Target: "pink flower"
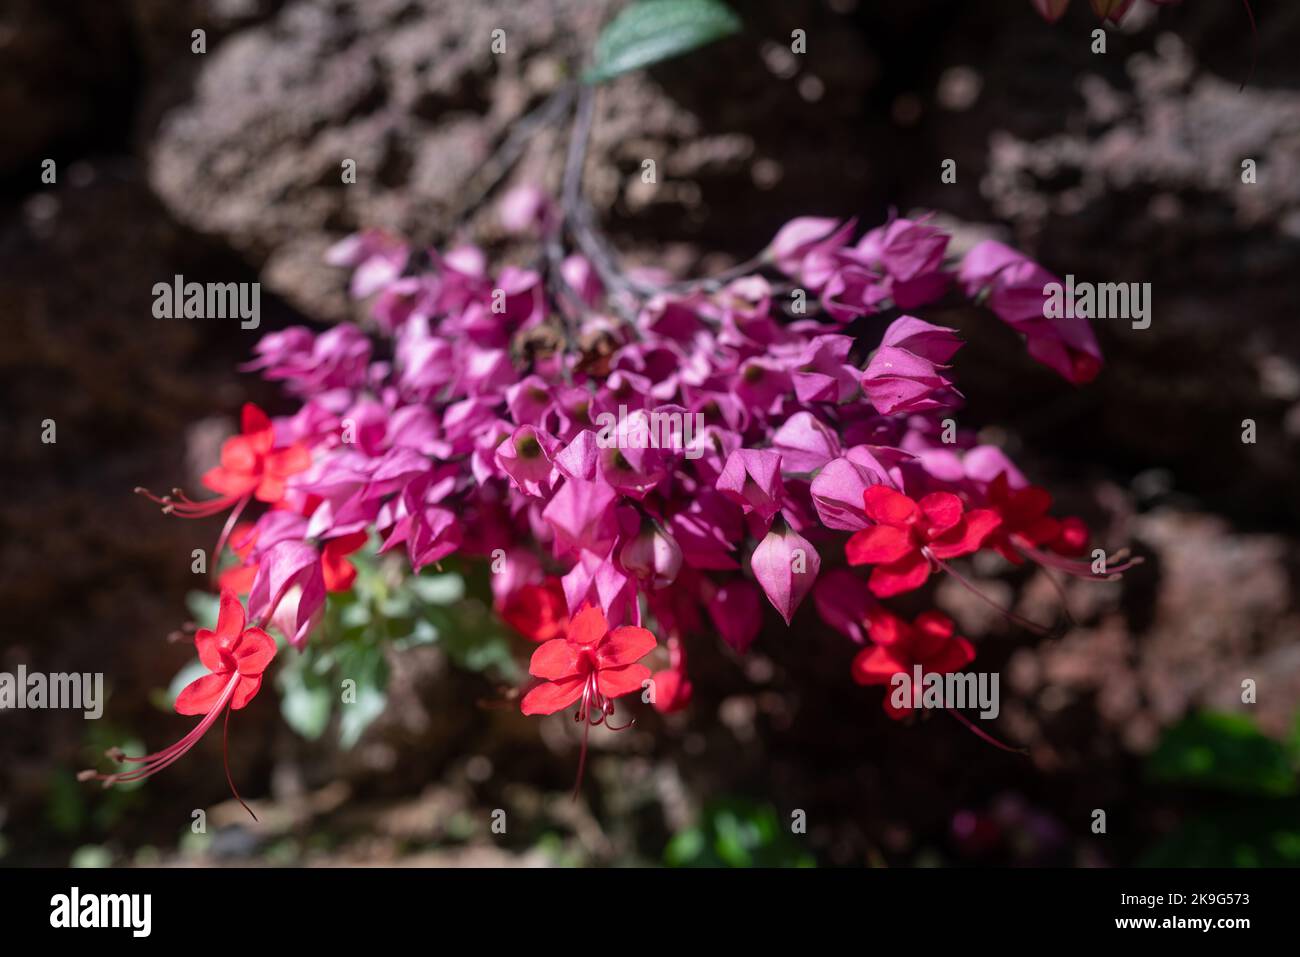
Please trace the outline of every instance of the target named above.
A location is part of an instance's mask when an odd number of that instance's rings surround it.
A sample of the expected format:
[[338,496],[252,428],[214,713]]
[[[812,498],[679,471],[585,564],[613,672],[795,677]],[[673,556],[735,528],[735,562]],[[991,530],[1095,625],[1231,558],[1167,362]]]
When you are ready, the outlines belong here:
[[744,654],[756,638],[761,628],[761,602],[758,589],[750,582],[743,579],[731,579],[720,584],[715,588],[708,604],[709,615],[724,642],[739,654]]
[[1001,320],[1025,336],[1027,349],[1034,359],[1054,370],[1072,383],[1081,384],[1092,380],[1100,371],[1103,361],[1100,349],[1086,319],[1045,318],[1046,285],[1060,281],[1040,266],[1014,250],[990,239],[974,246],[962,261],[959,277],[969,296],[987,293],[987,305]]
[[820,558],[815,548],[804,538],[782,521],[780,530],[774,527],[756,547],[750,559],[751,570],[773,606],[789,626],[796,609],[813,586],[820,569]]
[[716,488],[725,496],[740,506],[745,515],[756,514],[764,527],[770,526],[773,517],[782,507],[785,491],[781,476],[781,454],[768,450],[736,449],[728,458],[722,473],[716,483]]

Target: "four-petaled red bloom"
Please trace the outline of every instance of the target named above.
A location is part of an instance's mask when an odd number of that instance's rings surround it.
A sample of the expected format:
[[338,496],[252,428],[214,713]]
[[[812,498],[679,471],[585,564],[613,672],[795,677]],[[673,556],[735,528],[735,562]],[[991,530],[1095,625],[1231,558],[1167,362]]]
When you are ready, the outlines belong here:
[[512,591],[503,602],[500,611],[500,617],[527,638],[536,642],[544,642],[562,636],[568,626],[567,604],[560,579],[552,577],[539,584],[525,584]]
[[[177,761],[199,741],[224,711],[228,722],[230,711],[244,708],[260,690],[263,673],[278,651],[274,639],[259,627],[246,627],[244,607],[233,592],[223,590],[216,630],[201,629],[196,633],[195,642],[201,662],[211,673],[190,683],[179,694],[174,706],[179,714],[205,716],[185,737],[169,747],[152,754],[136,757],[123,755],[115,749],[108,753],[117,761],[139,766],[131,770],[105,775],[91,770],[80,773],[79,778],[101,780],[107,786],[146,779]],[[242,803],[230,777],[227,763],[227,780],[237,799]]]
[[529,670],[532,675],[546,680],[523,696],[521,707],[524,714],[552,714],[582,699],[576,720],[597,724],[613,711],[613,699],[640,689],[651,673],[648,667],[636,663],[656,647],[658,641],[650,631],[633,625],[611,629],[600,607],[586,605],[572,618],[566,638],[551,639],[537,648],[531,658]]
[[219,711],[227,704],[234,710],[242,709],[256,694],[261,686],[263,673],[276,654],[276,644],[269,634],[257,627],[245,628],[245,612],[237,596],[230,592],[222,592],[218,622],[215,630],[199,629],[194,638],[201,662],[211,673],[197,679],[185,687],[177,697],[175,708],[178,713],[190,715]]
[[[952,620],[937,611],[924,612],[909,624],[891,613],[879,610],[869,618],[869,636],[875,644],[859,652],[852,663],[852,676],[857,683],[864,685],[890,685],[898,674],[906,675],[910,682],[914,677],[915,666],[920,665],[922,676],[934,673],[946,674],[960,670],[975,659],[974,647],[966,638],[956,635]],[[900,705],[894,701],[894,694],[886,694],[883,703],[884,710],[893,718],[901,719],[911,712],[914,702],[906,700]]]
[[987,495],[989,506],[1000,516],[1001,522],[984,544],[997,551],[1011,563],[1020,564],[1024,562],[1022,549],[1036,549],[1046,547],[1060,554],[1076,555],[1086,547],[1089,531],[1079,518],[1056,519],[1048,514],[1052,501],[1050,493],[1037,485],[1015,489],[1011,488],[1005,472],[1001,472],[989,484]]
[[279,449],[275,447],[274,429],[267,415],[253,403],[246,403],[242,411],[242,434],[231,437],[223,443],[219,465],[209,470],[202,478],[203,485],[220,495],[236,500],[250,494],[259,501],[273,505],[284,498],[287,478],[306,470],[311,465],[311,456],[306,447],[298,442]]
[[164,512],[187,518],[204,518],[233,509],[219,537],[213,555],[214,564],[221,555],[228,537],[247,503],[253,499],[275,506],[284,500],[287,479],[308,469],[311,464],[311,452],[299,442],[280,448],[275,447],[274,427],[264,412],[253,403],[245,403],[242,412],[242,433],[225,440],[221,453],[221,464],[209,470],[202,478],[203,485],[218,493],[218,498],[201,501],[192,500],[177,488],[170,496],[159,497],[139,487],[136,492],[163,506]]
[[999,516],[993,510],[977,509],[966,512],[960,498],[944,491],[930,494],[917,501],[882,484],[866,488],[863,494],[866,515],[876,524],[855,533],[846,544],[845,553],[849,565],[875,565],[867,584],[873,594],[882,598],[913,590],[924,584],[937,561],[974,553],[999,525]]

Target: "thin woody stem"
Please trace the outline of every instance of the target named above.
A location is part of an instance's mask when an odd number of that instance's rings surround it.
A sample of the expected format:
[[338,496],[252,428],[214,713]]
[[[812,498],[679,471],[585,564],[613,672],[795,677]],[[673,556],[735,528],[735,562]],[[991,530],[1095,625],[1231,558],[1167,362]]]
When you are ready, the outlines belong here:
[[575,93],[574,84],[568,83],[555,90],[539,106],[516,122],[506,138],[484,165],[467,190],[467,198],[459,204],[451,220],[453,224],[452,233],[456,232],[469,216],[512,170],[522,155],[528,143],[536,133],[552,125],[569,110]]

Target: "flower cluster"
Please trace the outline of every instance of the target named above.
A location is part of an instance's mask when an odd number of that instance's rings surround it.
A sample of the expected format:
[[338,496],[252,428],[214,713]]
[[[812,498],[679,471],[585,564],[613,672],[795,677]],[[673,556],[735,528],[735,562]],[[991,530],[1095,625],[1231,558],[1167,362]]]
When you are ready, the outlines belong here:
[[[298,326],[266,335],[249,365],[298,400],[293,413],[270,420],[252,406],[205,483],[221,497],[199,503],[177,494],[155,500],[177,516],[231,513],[217,550],[228,549],[220,627],[198,645],[214,675],[176,705],[184,713],[206,713],[199,735],[223,707],[246,704],[272,651],[260,629],[243,630],[242,594],[251,620],[274,629],[299,650],[310,640],[330,593],[351,587],[349,556],[368,540],[404,556],[413,573],[453,555],[492,561],[495,610],[525,638],[538,643],[529,670],[539,682],[522,694],[524,714],[548,714],[578,703],[577,718],[589,727],[611,717],[616,697],[638,693],[662,713],[683,709],[692,698],[685,643],[716,638],[743,655],[759,635],[768,603],[788,626],[809,595],[821,619],[865,646],[851,673],[867,684],[906,664],[947,672],[967,666],[975,650],[936,612],[904,625],[879,600],[918,589],[935,573],[957,574],[950,562],[983,549],[1091,578],[1114,574],[1075,560],[1089,542],[1081,521],[1049,516],[1050,500],[997,449],[943,424],[963,400],[952,377],[958,334],[914,315],[937,303],[977,302],[1023,336],[1030,355],[1072,383],[1086,383],[1101,369],[1102,355],[1085,320],[1044,319],[1043,286],[1054,278],[1020,253],[988,241],[955,258],[946,232],[923,219],[895,218],[855,239],[855,223],[804,217],[784,226],[750,268],[710,281],[676,284],[652,273],[624,274],[576,253],[538,269],[508,266],[493,274],[481,248],[417,249],[378,231],[353,236],[331,250],[330,261],[352,269],[352,294],[368,302],[370,331],[347,323],[319,333]],[[555,220],[542,203],[511,202],[512,223],[554,236]],[[174,749],[146,759],[150,771],[175,759]],[[264,509],[250,521],[238,521],[250,501]]]
[[[1094,12],[1103,22],[1118,24],[1134,5],[1135,0],[1088,0]],[[1063,16],[1069,6],[1070,0],[1031,0],[1035,8],[1048,22],[1055,22]],[[1150,0],[1155,4],[1164,6],[1179,3],[1181,0]]]

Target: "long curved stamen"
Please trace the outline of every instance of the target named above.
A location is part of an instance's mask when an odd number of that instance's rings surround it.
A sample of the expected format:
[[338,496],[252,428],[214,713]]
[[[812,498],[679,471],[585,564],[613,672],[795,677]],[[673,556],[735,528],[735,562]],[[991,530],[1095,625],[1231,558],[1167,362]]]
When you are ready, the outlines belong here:
[[1247,78],[1241,85],[1239,92],[1253,79],[1257,63],[1258,49],[1258,38],[1256,22],[1254,16],[1249,0],[1243,0],[1249,20],[1252,40],[1252,53],[1250,69]]
[[[597,672],[593,670],[587,677],[584,686],[582,699],[574,719],[583,724],[583,734],[578,767],[571,799],[576,801],[578,796],[585,769],[589,738],[589,734],[592,723],[590,719],[590,706],[593,696],[599,697],[599,692],[596,686],[596,680]],[[601,711],[603,715],[603,705]]]
[[1074,627],[1077,623],[1070,611],[1068,597],[1063,584],[1053,575],[1049,569],[1043,568],[1042,573],[1053,587],[1057,594],[1060,601],[1062,613],[1068,627]]
[[106,788],[115,784],[145,780],[169,766],[183,756],[203,737],[232,698],[240,677],[236,672],[225,687],[217,701],[200,722],[184,737],[169,747],[149,755],[139,756],[126,756],[113,749],[107,753],[119,762],[142,765],[131,770],[107,775],[91,770],[81,772],[78,776],[79,780],[101,780]]
[[1111,561],[1106,562],[1107,571],[1103,574],[1094,573],[1090,563],[1057,555],[1020,542],[1015,542],[1017,549],[1024,555],[1040,565],[1058,570],[1076,577],[1094,581],[1114,581],[1119,579],[1122,573],[1144,563],[1144,558],[1138,556],[1130,558],[1127,548],[1118,552]]
[[605,725],[608,730],[615,732],[626,730],[635,725],[635,717],[631,717],[625,724],[616,726],[610,723],[608,718],[612,718],[613,714],[612,702],[611,702]]
[[961,585],[1009,620],[1042,637],[1048,637],[1058,632],[1058,627],[1045,626],[1025,618],[1005,608],[982,592],[971,582],[945,562],[934,557],[927,549],[926,553],[929,558],[937,567],[950,575]]
[[959,711],[951,707],[946,707],[946,711],[955,718],[969,730],[984,741],[1004,751],[1027,756],[1029,752],[1027,748],[1017,748],[1004,744],[979,728]]
[[246,495],[240,499],[231,512],[218,538],[211,562],[211,575],[214,581],[218,578],[217,571],[221,556],[229,537],[239,518],[249,501],[250,496]]
[[626,730],[635,724],[635,718],[631,718],[626,724],[616,726],[610,722],[615,710],[614,701],[606,697],[599,691],[597,671],[593,670],[587,676],[578,708],[574,716],[574,721],[583,724],[583,733],[578,770],[576,775],[572,799],[577,800],[584,773],[589,743],[589,734],[592,727],[604,726],[608,730],[615,732]]
[[223,725],[223,764],[228,784],[235,798],[254,820],[258,820],[255,814],[243,800],[239,794],[233,782],[228,761],[228,735],[231,710],[228,706],[225,712],[225,719]]
[[159,497],[143,487],[136,487],[134,491],[153,502],[162,506],[164,513],[186,518],[205,518],[225,511],[243,499],[247,499],[247,495],[231,495],[203,501],[191,500],[182,490],[174,489],[171,495]]

